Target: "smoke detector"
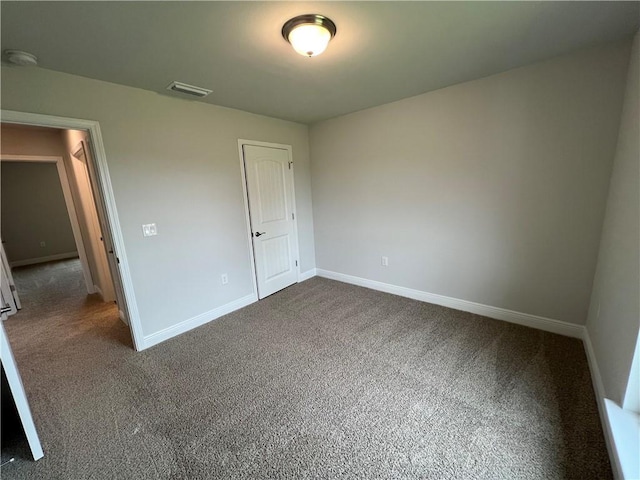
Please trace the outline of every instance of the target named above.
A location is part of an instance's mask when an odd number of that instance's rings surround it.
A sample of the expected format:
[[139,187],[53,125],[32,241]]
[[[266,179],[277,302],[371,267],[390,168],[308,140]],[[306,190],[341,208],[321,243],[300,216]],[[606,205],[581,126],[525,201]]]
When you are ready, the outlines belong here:
[[16,50],[6,50],[3,52],[7,61],[11,64],[19,66],[36,66],[38,62],[36,56],[30,53],[22,51]]
[[166,87],[167,90],[180,93],[202,98],[212,93],[212,90],[207,89],[175,81]]

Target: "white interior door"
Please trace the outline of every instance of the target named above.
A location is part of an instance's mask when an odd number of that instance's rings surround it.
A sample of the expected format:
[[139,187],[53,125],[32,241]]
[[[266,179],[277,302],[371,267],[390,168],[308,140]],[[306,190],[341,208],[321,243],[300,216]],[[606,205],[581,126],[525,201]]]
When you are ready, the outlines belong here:
[[293,195],[293,177],[292,162],[287,149],[250,145],[243,145],[243,150],[254,255],[258,292],[258,297],[261,299],[298,281],[298,271],[297,258],[298,252]]
[[30,408],[22,382],[3,324],[0,321],[0,358],[15,405],[17,410],[32,454],[34,461],[44,456],[42,447],[33,419]]
[[8,288],[16,308],[17,311],[22,308],[20,300],[15,284],[10,266],[4,249],[4,245],[0,242],[0,261],[2,264],[3,271],[2,276],[2,281],[5,282],[6,280],[6,288]]
[[10,289],[9,288],[5,270],[3,266],[0,265],[0,319],[5,320],[10,316],[16,314],[18,310],[16,305],[15,300]]

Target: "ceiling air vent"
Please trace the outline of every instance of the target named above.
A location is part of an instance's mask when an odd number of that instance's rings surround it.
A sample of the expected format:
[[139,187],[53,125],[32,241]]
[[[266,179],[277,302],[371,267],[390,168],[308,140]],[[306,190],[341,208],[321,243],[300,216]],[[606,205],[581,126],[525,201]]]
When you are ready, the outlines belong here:
[[197,97],[204,97],[212,93],[212,90],[186,84],[179,82],[175,81],[167,86],[167,90],[181,93]]

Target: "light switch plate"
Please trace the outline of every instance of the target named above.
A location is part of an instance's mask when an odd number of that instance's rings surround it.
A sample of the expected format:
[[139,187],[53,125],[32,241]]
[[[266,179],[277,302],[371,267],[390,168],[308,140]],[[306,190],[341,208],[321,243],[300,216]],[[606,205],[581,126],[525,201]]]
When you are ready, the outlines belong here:
[[157,228],[155,223],[150,223],[152,224],[143,224],[142,227],[143,232],[143,236],[148,237],[157,235]]

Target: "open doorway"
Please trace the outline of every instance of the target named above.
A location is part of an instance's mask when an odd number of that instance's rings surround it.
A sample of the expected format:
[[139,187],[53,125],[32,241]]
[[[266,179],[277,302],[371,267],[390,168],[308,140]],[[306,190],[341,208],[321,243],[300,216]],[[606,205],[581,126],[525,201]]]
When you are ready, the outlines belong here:
[[3,302],[22,303],[6,313],[12,314],[5,324],[9,337],[24,336],[64,340],[87,328],[95,332],[113,336],[131,345],[131,336],[127,327],[129,320],[125,298],[102,199],[96,184],[90,136],[88,131],[3,123],[0,171],[2,203],[1,221],[2,253],[6,260],[3,265],[9,267],[5,275],[10,283],[13,299],[3,297]]
[[[66,394],[54,400],[41,402],[32,419],[26,394],[47,397],[60,376],[75,375],[82,370],[77,363],[61,361],[55,369],[41,368],[31,370],[23,382],[18,370],[22,358],[68,358],[69,349],[79,349],[81,355],[74,357],[88,364],[110,352],[115,364],[136,350],[144,349],[144,340],[103,144],[99,124],[95,121],[2,110],[0,180],[3,184],[0,194],[13,189],[24,196],[19,201],[2,199],[2,220],[8,208],[18,206],[17,219],[23,229],[37,230],[36,224],[44,219],[49,222],[49,230],[42,230],[29,240],[17,240],[4,224],[0,234],[8,252],[0,260],[0,331],[3,343],[0,358],[9,388],[3,388],[3,420],[5,415],[4,405],[13,403],[34,460],[43,456],[36,429],[50,422],[57,422],[59,405],[74,398]],[[5,426],[13,423],[3,421],[1,462],[12,461],[14,456],[25,458],[24,439],[19,429],[10,428],[12,435],[6,435]],[[35,181],[42,183],[17,186],[19,181]],[[15,171],[3,170],[3,164]]]

